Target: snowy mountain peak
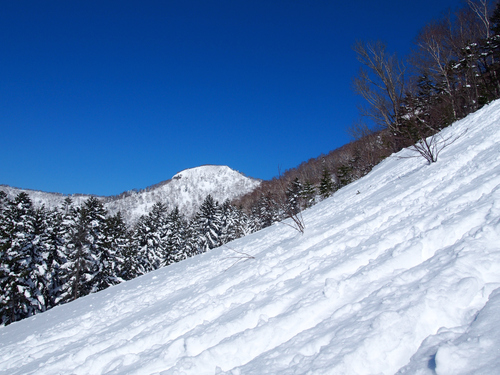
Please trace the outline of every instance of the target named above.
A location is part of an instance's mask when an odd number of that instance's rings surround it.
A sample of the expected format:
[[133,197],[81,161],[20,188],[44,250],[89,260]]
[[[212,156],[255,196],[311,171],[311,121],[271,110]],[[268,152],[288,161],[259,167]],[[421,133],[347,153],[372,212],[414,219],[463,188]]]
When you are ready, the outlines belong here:
[[127,196],[121,199],[107,203],[106,206],[110,213],[121,211],[127,221],[133,223],[142,215],[147,213],[156,202],[163,201],[169,210],[178,207],[181,212],[188,217],[192,217],[207,195],[211,195],[217,201],[221,202],[234,199],[251,191],[259,185],[260,181],[245,176],[227,166],[206,165],[184,170],[174,175],[172,179],[152,189]]
[[199,167],[189,168],[184,170],[178,173],[172,177],[172,180],[177,180],[183,178],[201,178],[202,176],[207,177],[211,176],[232,175],[241,175],[240,173],[234,170],[227,166],[219,165],[204,165]]
[[[114,214],[120,211],[125,221],[132,224],[143,214],[147,214],[154,204],[161,201],[170,209],[178,207],[181,213],[191,218],[208,194],[221,203],[227,199],[231,200],[250,192],[260,184],[260,180],[247,177],[227,166],[208,165],[183,170],[170,179],[145,190],[128,192],[115,197],[100,197],[109,213]],[[1,184],[0,190],[5,191],[11,200],[21,192],[26,192],[36,206],[44,205],[48,208],[54,208],[62,205],[66,195],[55,193],[47,193],[33,190],[12,188]],[[71,197],[75,205],[81,205],[90,196],[82,195],[75,195]]]

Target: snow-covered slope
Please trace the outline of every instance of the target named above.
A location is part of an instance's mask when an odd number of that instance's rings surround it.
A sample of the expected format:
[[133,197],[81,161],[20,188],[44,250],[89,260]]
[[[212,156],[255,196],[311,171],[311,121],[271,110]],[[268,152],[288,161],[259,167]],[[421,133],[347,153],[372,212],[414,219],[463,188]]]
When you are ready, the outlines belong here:
[[[45,204],[45,207],[50,209],[61,206],[64,201],[68,196],[63,194],[57,193],[46,192],[28,189],[24,189],[13,187],[6,185],[0,185],[0,190],[6,193],[9,199],[13,200],[19,193],[24,192],[28,194],[35,207],[40,207]],[[74,195],[69,195],[75,205],[80,205],[91,196],[83,194],[76,194]]]
[[304,212],[305,230],[303,236],[288,225],[278,224],[214,250],[0,329],[0,374],[290,374],[494,374],[500,366],[500,176],[500,100],[445,130],[445,134],[468,132],[442,152],[437,163],[428,166],[422,158],[403,159],[393,154],[365,177],[339,191],[332,197]]
[[[160,201],[165,203],[168,209],[173,209],[176,205],[184,215],[191,218],[208,194],[221,203],[227,199],[231,200],[250,192],[260,184],[259,180],[247,177],[236,171],[226,166],[206,165],[185,170],[177,174],[171,179],[145,190],[129,192],[116,197],[98,197],[105,202],[105,206],[111,215],[121,211],[125,220],[130,223],[134,222],[143,214],[147,214],[153,205]],[[39,207],[44,204],[48,208],[60,207],[67,196],[62,194],[41,192],[33,190],[13,188],[1,184],[0,191],[5,191],[11,199],[23,191],[28,193],[34,204]],[[74,204],[79,205],[90,197],[85,195],[71,195]]]

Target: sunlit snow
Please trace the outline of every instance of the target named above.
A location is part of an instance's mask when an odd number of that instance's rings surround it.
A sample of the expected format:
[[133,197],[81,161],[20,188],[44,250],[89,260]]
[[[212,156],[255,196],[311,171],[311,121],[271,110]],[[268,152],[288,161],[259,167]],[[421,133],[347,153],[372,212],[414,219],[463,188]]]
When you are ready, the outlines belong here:
[[444,130],[446,134],[464,134],[441,153],[437,163],[428,165],[423,158],[402,158],[408,151],[389,157],[364,178],[338,191],[335,195],[303,213],[306,228],[303,236],[288,225],[278,224],[214,250],[0,329],[0,374],[303,374],[497,374],[500,364],[500,100]]

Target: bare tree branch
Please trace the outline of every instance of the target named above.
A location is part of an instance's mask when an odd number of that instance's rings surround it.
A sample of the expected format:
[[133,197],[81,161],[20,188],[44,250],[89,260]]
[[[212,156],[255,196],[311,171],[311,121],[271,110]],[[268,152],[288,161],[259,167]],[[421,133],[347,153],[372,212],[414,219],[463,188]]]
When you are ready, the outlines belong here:
[[484,26],[484,37],[489,38],[491,33],[490,28],[491,30],[490,19],[490,1],[486,0],[466,0],[470,8],[478,17]]
[[372,43],[367,43],[358,41],[353,47],[358,59],[367,69],[361,68],[357,77],[353,78],[353,85],[354,91],[365,99],[368,104],[368,108],[360,108],[362,115],[369,117],[378,125],[396,131],[399,127],[399,116],[404,95],[405,89],[405,75],[406,67],[396,56],[387,53],[385,44],[379,41]]

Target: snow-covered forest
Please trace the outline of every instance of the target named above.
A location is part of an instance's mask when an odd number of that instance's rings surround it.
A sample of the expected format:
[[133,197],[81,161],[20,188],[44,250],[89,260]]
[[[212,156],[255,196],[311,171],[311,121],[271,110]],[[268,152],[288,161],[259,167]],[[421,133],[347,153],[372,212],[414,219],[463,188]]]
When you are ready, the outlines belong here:
[[188,220],[175,208],[169,211],[164,203],[158,202],[147,215],[143,215],[131,229],[127,227],[120,213],[109,215],[101,201],[91,196],[80,206],[74,206],[69,197],[61,207],[50,210],[34,207],[27,193],[19,193],[13,200],[9,200],[4,192],[0,192],[0,224],[2,251],[0,314],[2,324],[8,324],[44,311],[58,305],[136,277],[216,247],[262,228],[263,224],[259,220],[253,219],[227,201],[221,204],[208,195],[193,218]]

